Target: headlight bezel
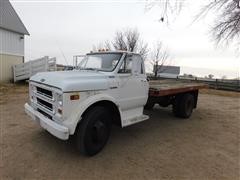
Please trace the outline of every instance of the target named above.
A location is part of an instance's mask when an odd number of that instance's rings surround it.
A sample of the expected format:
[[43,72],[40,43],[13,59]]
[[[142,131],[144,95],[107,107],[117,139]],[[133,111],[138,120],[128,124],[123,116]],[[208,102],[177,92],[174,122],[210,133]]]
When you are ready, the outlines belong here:
[[55,92],[55,101],[56,99],[55,103],[56,101],[55,108],[55,115],[59,116],[57,117],[62,117],[63,113],[63,93]]
[[36,96],[35,98],[34,93],[36,93],[37,89],[36,90],[36,86],[31,83],[29,85],[29,102],[32,103],[32,102],[36,103]]

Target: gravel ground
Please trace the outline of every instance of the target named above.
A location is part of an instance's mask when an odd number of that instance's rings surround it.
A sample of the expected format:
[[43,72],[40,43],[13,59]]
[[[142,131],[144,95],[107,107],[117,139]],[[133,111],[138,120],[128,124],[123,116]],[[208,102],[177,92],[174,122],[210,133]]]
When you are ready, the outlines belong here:
[[194,112],[191,118],[186,120],[181,120],[174,117],[171,112],[171,109],[164,109],[157,106],[151,111],[144,112],[152,117],[149,120],[123,129],[117,127],[113,127],[111,138],[103,151],[99,154],[91,158],[82,156],[76,151],[72,140],[66,141],[62,141],[57,139],[36,125],[24,112],[23,106],[27,99],[27,87],[23,85],[0,85],[0,151],[1,155],[0,164],[0,179],[113,179],[226,179],[240,179],[240,141],[239,137],[240,127],[240,94],[213,90],[205,91],[200,94],[198,107]]

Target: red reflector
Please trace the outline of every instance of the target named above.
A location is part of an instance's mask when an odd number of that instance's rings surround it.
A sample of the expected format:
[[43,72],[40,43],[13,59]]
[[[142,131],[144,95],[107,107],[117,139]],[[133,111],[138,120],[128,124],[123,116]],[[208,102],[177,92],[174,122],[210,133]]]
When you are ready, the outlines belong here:
[[71,95],[70,98],[70,100],[78,100],[79,99],[79,95]]

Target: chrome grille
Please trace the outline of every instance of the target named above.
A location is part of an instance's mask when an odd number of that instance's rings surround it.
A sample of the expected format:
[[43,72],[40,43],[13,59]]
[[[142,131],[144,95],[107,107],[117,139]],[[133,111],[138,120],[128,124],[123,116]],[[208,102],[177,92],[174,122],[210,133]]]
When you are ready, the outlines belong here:
[[41,110],[42,109],[37,108],[37,111],[41,113],[43,115],[52,120],[52,116]]
[[39,98],[37,98],[37,103],[47,109],[51,111],[53,111],[53,105],[50,103],[43,100]]
[[53,97],[52,91],[50,91],[46,89],[44,89],[40,87],[36,87],[38,95],[39,94],[45,96],[48,98],[52,99]]
[[32,95],[34,98],[32,99],[36,99],[33,102],[33,104],[36,110],[43,115],[52,120],[55,113],[55,100],[53,91],[49,88],[39,84],[34,83],[34,84],[31,85],[35,87],[34,89],[33,87]]

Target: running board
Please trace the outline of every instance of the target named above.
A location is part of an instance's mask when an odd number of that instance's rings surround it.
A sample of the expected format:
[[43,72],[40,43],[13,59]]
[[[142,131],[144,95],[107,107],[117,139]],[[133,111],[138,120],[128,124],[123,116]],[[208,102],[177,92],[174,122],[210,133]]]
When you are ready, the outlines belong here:
[[129,126],[130,125],[135,124],[139,122],[141,122],[145,120],[149,119],[149,116],[145,115],[141,115],[141,116],[136,117],[129,119],[128,119],[124,121],[125,123],[124,122],[123,127]]

